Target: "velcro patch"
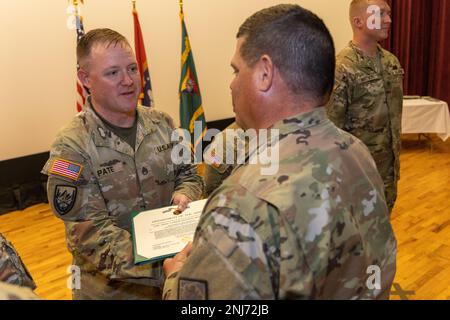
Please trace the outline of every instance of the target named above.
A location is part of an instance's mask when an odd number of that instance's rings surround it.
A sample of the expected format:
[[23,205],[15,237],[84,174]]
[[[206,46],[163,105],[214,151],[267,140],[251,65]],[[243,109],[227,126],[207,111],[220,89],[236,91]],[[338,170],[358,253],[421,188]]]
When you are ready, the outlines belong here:
[[55,159],[49,171],[49,173],[56,175],[57,175],[68,178],[74,181],[78,181],[79,178],[83,169],[83,166],[79,164],[62,159],[60,158],[56,158],[58,159]]
[[123,171],[124,170],[122,162],[118,162],[114,164],[113,165],[100,167],[96,172],[99,178],[111,175],[112,174]]
[[53,203],[54,207],[58,213],[62,216],[68,213],[73,208],[76,201],[77,190],[74,186],[57,185],[54,192]]
[[227,235],[222,229],[216,229],[213,234],[211,238],[211,241],[217,248],[226,258],[230,257],[237,247],[238,247],[236,243],[231,239]]
[[180,278],[178,282],[178,299],[183,300],[208,300],[208,287],[206,281],[189,279],[185,278]]

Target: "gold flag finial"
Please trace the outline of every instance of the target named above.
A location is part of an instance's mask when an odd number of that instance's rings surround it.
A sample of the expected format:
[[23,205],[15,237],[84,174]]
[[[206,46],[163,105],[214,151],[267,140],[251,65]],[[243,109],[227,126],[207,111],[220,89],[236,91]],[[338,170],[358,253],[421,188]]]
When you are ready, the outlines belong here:
[[72,0],[72,3],[74,7],[76,17],[77,16],[79,15],[78,4],[78,0]]
[[183,13],[183,0],[179,0],[180,10],[181,13]]
[[84,0],[73,0],[71,1],[74,7],[77,8],[80,2],[83,6],[84,4]]
[[134,0],[132,2],[133,7],[133,11],[136,11],[136,1]]

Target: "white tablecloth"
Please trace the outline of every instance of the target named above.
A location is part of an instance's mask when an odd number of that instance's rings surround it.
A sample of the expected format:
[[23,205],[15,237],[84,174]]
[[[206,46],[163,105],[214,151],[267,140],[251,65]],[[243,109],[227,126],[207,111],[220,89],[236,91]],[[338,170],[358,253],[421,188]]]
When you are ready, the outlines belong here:
[[450,114],[447,103],[443,101],[431,101],[424,99],[404,99],[403,104],[402,129],[402,133],[408,134],[411,133],[435,133],[444,141],[450,137]]

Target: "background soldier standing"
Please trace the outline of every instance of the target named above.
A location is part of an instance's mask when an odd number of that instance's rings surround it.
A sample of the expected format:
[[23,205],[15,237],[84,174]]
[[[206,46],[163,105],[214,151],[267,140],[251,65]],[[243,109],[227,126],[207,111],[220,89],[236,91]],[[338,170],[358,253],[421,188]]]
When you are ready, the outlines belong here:
[[[392,54],[381,48],[378,42],[384,40],[388,37],[391,23],[390,8],[384,0],[353,0],[350,6],[350,19],[354,35],[353,39],[346,48],[341,51],[337,57],[337,62],[334,91],[327,108],[329,118],[339,127],[362,140],[369,149],[376,163],[384,182],[386,200],[391,213],[397,197],[397,183],[400,177],[400,166],[399,155],[401,144],[401,124],[403,100],[403,76],[404,72],[397,58]],[[381,25],[375,25],[377,14],[381,19]],[[380,10],[376,12],[368,10],[373,5]]]

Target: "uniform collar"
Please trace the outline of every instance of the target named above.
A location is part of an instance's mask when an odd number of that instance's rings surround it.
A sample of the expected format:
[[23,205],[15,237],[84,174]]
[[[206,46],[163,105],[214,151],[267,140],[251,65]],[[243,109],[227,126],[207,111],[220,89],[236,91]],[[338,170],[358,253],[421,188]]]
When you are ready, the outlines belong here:
[[[104,122],[97,115],[92,108],[90,95],[86,100],[85,109],[87,119],[90,123],[92,137],[94,144],[98,147],[104,147],[116,150],[116,151],[133,156],[135,152],[128,143],[124,141],[108,128],[106,127]],[[154,116],[145,117],[143,114],[144,110],[142,106],[138,106],[136,115],[137,119],[136,144],[135,149],[136,151],[142,142],[145,136],[157,130],[155,124],[159,123],[160,119]]]
[[[308,131],[315,127],[319,126],[329,121],[327,117],[325,107],[315,107],[312,111],[301,113],[292,117],[281,120],[275,123],[275,124],[268,128],[267,140],[265,140],[264,145],[258,145],[258,150],[255,150],[249,152],[246,157],[247,161],[245,162],[248,163],[248,159],[251,157],[259,150],[260,151],[265,148],[268,148],[275,143],[279,142],[285,138],[289,135],[293,133],[301,134],[303,133],[309,135]],[[278,137],[272,136],[273,130],[278,130]]]
[[[361,58],[362,59],[366,59],[370,60],[370,58],[358,47],[352,42],[354,41],[350,41],[349,44],[349,45],[353,50],[357,52],[357,53]],[[377,50],[380,55],[381,58],[385,57],[384,56],[384,51],[380,44],[377,44]]]
[[301,113],[292,117],[284,119],[274,124],[270,129],[278,129],[281,137],[301,130],[308,130],[312,128],[320,125],[324,123],[328,120],[326,113],[325,107],[317,107],[310,111],[305,113]]
[[[367,55],[358,47],[351,41],[349,43],[349,47],[354,51],[357,61],[361,64],[375,71],[377,70],[374,60]],[[380,60],[383,61],[385,57],[385,53],[383,49],[380,44],[377,44],[377,51],[380,57]]]

